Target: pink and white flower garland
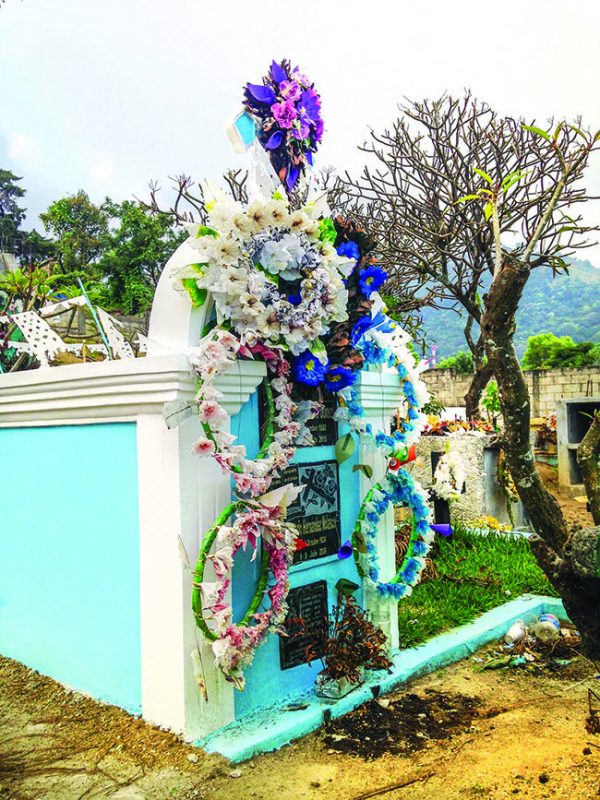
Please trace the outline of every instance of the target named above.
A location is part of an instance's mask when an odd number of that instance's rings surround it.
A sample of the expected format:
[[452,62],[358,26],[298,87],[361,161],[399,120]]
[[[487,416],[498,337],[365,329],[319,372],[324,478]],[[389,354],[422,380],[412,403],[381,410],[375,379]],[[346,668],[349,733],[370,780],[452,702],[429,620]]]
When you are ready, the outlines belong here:
[[[297,408],[291,397],[291,385],[288,379],[289,365],[280,352],[258,343],[252,347],[243,346],[233,334],[220,328],[214,328],[189,354],[190,363],[200,380],[196,401],[204,433],[195,444],[194,451],[200,456],[213,456],[224,471],[232,474],[237,489],[240,494],[255,497],[267,491],[275,474],[286,468],[295,452],[294,441],[302,426],[292,418]],[[274,418],[275,429],[272,440],[259,459],[248,459],[245,446],[234,444],[236,438],[219,427],[227,418],[227,412],[219,402],[223,396],[215,387],[215,380],[234,364],[238,354],[249,358],[258,357],[264,360],[271,375],[270,383],[276,414]]]
[[[285,509],[298,495],[302,488],[287,485],[264,496],[257,502],[248,502],[245,509],[238,513],[232,525],[219,525],[216,529],[216,538],[210,535],[210,544],[216,547],[213,553],[201,553],[195,575],[193,604],[197,620],[211,639],[215,663],[230,681],[240,690],[244,688],[243,668],[252,661],[256,648],[265,640],[268,633],[281,625],[287,614],[286,598],[289,591],[289,572],[296,546],[297,532],[295,527],[285,522]],[[259,539],[266,555],[255,599],[242,621],[235,625],[232,620],[232,609],[226,600],[231,584],[231,574],[235,553],[249,546],[257,553]],[[212,581],[204,579],[204,564],[211,562],[216,579]],[[262,612],[257,609],[266,596],[270,602],[270,607]],[[275,584],[267,589],[267,575],[270,570]],[[208,630],[207,619],[212,622],[213,630]]]

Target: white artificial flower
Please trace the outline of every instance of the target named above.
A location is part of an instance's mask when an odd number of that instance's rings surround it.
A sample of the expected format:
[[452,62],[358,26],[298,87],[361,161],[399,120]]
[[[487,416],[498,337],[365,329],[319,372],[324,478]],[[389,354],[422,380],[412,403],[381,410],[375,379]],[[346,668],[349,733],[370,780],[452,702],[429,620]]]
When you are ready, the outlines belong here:
[[271,200],[266,203],[265,210],[269,224],[274,227],[287,227],[289,220],[289,216],[288,207],[285,201],[281,200]]

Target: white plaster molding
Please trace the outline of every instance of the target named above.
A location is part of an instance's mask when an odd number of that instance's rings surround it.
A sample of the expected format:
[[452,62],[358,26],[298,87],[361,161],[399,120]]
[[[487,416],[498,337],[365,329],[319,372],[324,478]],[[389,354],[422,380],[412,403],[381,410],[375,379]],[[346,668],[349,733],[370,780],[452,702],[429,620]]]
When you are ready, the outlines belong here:
[[[403,401],[400,378],[396,375],[382,372],[364,371],[360,374],[358,389],[361,404],[365,410],[365,421],[371,423],[374,430],[383,430],[389,433],[392,416]],[[397,601],[382,597],[366,580],[363,585],[365,607],[370,610],[374,624],[381,628],[387,637],[389,652],[399,647],[398,614]],[[393,507],[390,506],[379,521],[376,542],[380,572],[380,580],[387,581],[394,577],[396,571],[395,550],[395,528]],[[369,440],[360,443],[360,463],[371,465],[374,475],[369,479],[361,471],[360,478],[360,497],[364,497],[373,484],[383,478],[387,469],[387,459]]]
[[[179,354],[71,365],[0,375],[0,427],[13,427],[70,424],[131,420],[142,414],[161,414],[165,402],[182,399],[192,401],[195,391],[195,382],[185,355]],[[231,368],[216,381],[216,387],[224,394],[223,405],[230,415],[237,413],[267,373],[263,362],[236,361]]]
[[165,266],[158,283],[152,307],[148,335],[148,352],[150,356],[176,352],[185,352],[189,347],[197,344],[201,336],[202,329],[208,320],[212,309],[212,303],[209,297],[201,308],[194,308],[187,293],[174,288],[173,274],[177,269],[196,262],[199,254],[186,241],[181,244],[173,254]]
[[[192,445],[202,430],[197,416],[174,430],[168,430],[157,415],[143,415],[138,420],[138,461],[139,479],[141,642],[142,652],[142,711],[145,719],[183,734],[188,741],[200,738],[234,720],[234,688],[215,667],[210,645],[196,629],[191,607],[192,577],[181,558],[178,539],[182,541],[193,569],[198,554],[202,533],[210,527],[218,513],[230,502],[230,480],[211,459],[200,459],[192,454]],[[197,644],[200,648],[208,699],[204,700],[196,682],[191,654]]]
[[360,372],[360,381],[357,387],[358,389],[360,402],[368,416],[386,420],[393,415],[398,408],[403,406],[406,402],[402,389],[402,383],[396,372],[368,370]]

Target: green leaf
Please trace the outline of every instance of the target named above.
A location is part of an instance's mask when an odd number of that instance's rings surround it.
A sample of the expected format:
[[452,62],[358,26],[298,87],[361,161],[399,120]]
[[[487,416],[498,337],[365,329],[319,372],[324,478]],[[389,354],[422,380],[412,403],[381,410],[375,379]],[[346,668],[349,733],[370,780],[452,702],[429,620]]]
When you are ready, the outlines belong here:
[[327,365],[328,361],[328,357],[326,348],[322,341],[317,338],[309,345],[309,350],[323,365]]
[[467,194],[458,199],[454,204],[456,204],[473,200],[475,200],[479,199],[479,195],[477,194]]
[[579,128],[573,125],[569,125],[570,128],[574,131],[581,137],[585,139],[587,139],[585,132]]
[[366,464],[355,464],[353,467],[353,471],[355,472],[359,471],[364,473],[367,478],[372,478],[373,470],[371,466]]
[[490,175],[482,170],[477,168],[473,168],[473,171],[485,180],[491,186],[493,186],[493,180]]
[[216,319],[211,319],[203,328],[201,334],[201,338],[203,338],[215,327],[217,323]]
[[564,121],[561,121],[556,127],[552,138],[553,142],[556,142],[561,131],[564,125]]
[[338,439],[335,445],[334,450],[335,456],[338,464],[341,464],[349,458],[353,453],[355,449],[355,444],[354,439],[351,433],[347,433]]
[[200,225],[196,235],[198,239],[203,236],[210,236],[217,239],[219,235],[218,231],[204,225]]
[[522,127],[525,130],[540,136],[546,140],[550,142],[550,137],[549,133],[540,128],[534,126],[530,126],[523,124]]
[[493,207],[491,203],[486,203],[483,209],[486,221],[490,219],[493,213]]
[[197,285],[196,279],[192,278],[185,278],[182,282],[192,301],[193,307],[201,307],[205,302],[207,295],[207,288],[199,288]]
[[274,284],[279,285],[279,279],[280,279],[278,274],[274,274],[270,272],[264,267],[259,263],[255,263],[255,267],[264,274],[267,279]]

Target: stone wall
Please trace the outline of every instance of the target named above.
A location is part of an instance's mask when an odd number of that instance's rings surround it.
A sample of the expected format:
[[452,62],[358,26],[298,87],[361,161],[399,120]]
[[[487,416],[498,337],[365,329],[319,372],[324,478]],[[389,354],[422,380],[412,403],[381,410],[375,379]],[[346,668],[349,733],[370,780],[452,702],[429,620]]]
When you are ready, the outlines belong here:
[[[524,373],[531,400],[531,417],[545,416],[550,412],[556,410],[559,400],[588,397],[600,396],[600,366],[576,369],[531,370]],[[437,369],[424,372],[423,377],[429,391],[447,407],[464,407],[464,398],[470,383],[470,376],[459,375],[453,370],[443,370]]]

